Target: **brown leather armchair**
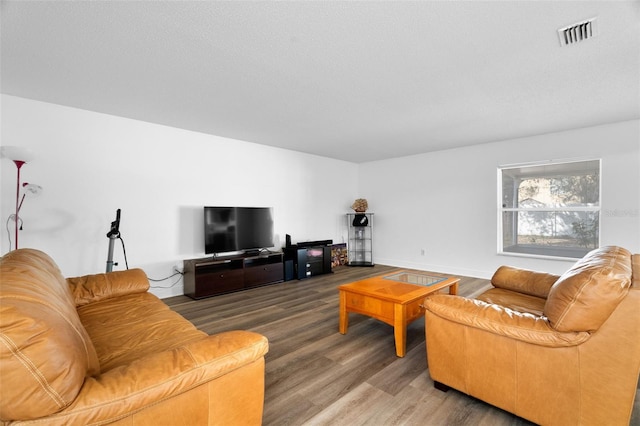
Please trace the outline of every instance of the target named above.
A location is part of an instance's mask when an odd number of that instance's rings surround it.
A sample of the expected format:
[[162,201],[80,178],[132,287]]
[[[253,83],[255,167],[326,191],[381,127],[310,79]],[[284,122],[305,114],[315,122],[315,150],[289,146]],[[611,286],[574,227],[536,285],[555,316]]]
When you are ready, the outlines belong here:
[[264,399],[264,356],[268,349],[267,338],[258,334],[245,331],[232,331],[209,336],[198,329],[149,292],[148,279],[142,270],[136,269],[65,279],[52,259],[43,252],[22,248],[0,258],[0,424],[93,425],[115,424],[122,425],[261,425]]
[[640,369],[640,256],[619,247],[603,247],[589,253],[561,276],[502,266],[497,270],[491,281],[494,287],[475,299],[439,294],[425,300],[427,358],[430,375],[438,388],[453,388],[539,424],[550,425],[628,425],[631,417]]

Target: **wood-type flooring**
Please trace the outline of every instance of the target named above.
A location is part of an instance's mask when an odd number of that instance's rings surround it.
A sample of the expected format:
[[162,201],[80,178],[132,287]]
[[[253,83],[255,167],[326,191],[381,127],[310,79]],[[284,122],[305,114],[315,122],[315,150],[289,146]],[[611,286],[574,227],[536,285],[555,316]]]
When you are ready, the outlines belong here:
[[[527,421],[455,390],[444,393],[434,388],[427,369],[424,326],[424,317],[410,324],[407,330],[407,354],[403,359],[395,356],[393,327],[369,317],[350,313],[348,334],[342,335],[338,333],[339,306],[338,285],[397,270],[381,264],[373,267],[336,267],[333,273],[300,280],[295,280],[195,301],[184,295],[163,300],[174,310],[189,320],[198,328],[210,334],[237,329],[250,330],[264,335],[269,339],[270,349],[266,356],[265,399],[263,422],[264,426],[307,425],[531,425]],[[490,287],[489,280],[461,277],[459,295],[472,296]],[[631,424],[639,424],[637,397]]]

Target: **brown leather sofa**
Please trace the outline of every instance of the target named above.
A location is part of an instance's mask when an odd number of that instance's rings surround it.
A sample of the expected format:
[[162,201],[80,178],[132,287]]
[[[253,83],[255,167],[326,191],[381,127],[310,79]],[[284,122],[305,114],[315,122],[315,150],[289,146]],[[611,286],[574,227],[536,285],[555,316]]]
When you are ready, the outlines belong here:
[[440,389],[451,387],[536,423],[546,425],[626,425],[630,422],[640,369],[640,256],[619,247],[603,247],[589,253],[561,276],[503,266],[498,269],[491,280],[494,287],[475,299],[439,294],[426,299],[426,340],[429,374]]
[[1,424],[92,425],[114,424],[121,425],[261,425],[264,399],[264,356],[268,349],[267,339],[259,334],[243,331],[233,331],[210,336],[200,331],[148,291],[148,279],[142,270],[138,269],[65,279],[52,259],[44,253],[30,249],[21,249],[9,253],[0,259],[0,418]]

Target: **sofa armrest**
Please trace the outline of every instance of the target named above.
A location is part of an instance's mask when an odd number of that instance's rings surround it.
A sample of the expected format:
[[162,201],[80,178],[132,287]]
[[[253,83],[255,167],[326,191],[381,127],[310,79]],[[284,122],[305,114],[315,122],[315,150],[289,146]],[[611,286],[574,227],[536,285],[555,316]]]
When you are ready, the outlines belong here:
[[566,347],[581,344],[589,338],[590,334],[586,332],[559,332],[553,329],[546,318],[519,312],[497,305],[488,303],[478,300],[443,294],[436,294],[427,298],[424,303],[427,311],[442,318],[462,325],[479,329],[498,335],[541,346],[552,347]]
[[[74,402],[64,410],[46,418],[48,424],[102,424],[126,417],[188,391],[255,362],[263,359],[268,349],[268,342],[265,336],[247,331],[231,331],[210,336],[175,349],[155,354],[142,358],[127,365],[115,368],[95,377],[87,377],[81,390]],[[238,386],[251,387],[251,383],[239,383]],[[262,380],[257,385],[263,386]]]
[[149,282],[145,273],[140,269],[131,269],[129,270],[119,271],[69,278],[66,279],[74,299],[76,306],[81,306],[108,298],[121,296],[126,294],[143,293],[149,291]]
[[558,275],[533,271],[507,266],[500,266],[492,277],[491,282],[493,286],[526,294],[546,299],[552,286],[561,277]]

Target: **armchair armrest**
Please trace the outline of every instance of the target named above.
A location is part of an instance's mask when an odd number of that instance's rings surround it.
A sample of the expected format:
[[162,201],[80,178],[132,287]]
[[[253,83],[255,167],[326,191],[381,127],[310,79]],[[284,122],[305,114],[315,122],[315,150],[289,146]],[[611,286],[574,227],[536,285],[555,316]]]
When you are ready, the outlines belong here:
[[463,325],[532,344],[549,347],[566,347],[581,344],[589,338],[590,334],[586,332],[558,332],[551,327],[546,317],[541,317],[526,313],[522,313],[497,305],[484,302],[479,300],[442,294],[436,294],[427,298],[424,303],[427,311],[444,319]]
[[74,299],[76,307],[99,301],[105,299],[130,294],[147,292],[149,288],[149,282],[145,273],[140,269],[129,269],[131,270],[118,271],[71,278],[66,279]]
[[492,277],[491,282],[493,286],[546,299],[552,286],[561,277],[557,275],[506,266],[500,266]]
[[268,340],[263,336],[249,331],[231,331],[210,336],[175,349],[147,356],[131,363],[115,368],[95,377],[87,377],[79,394],[72,404],[63,410],[47,418],[47,424],[102,424],[125,417],[188,391],[263,358],[268,349]]

